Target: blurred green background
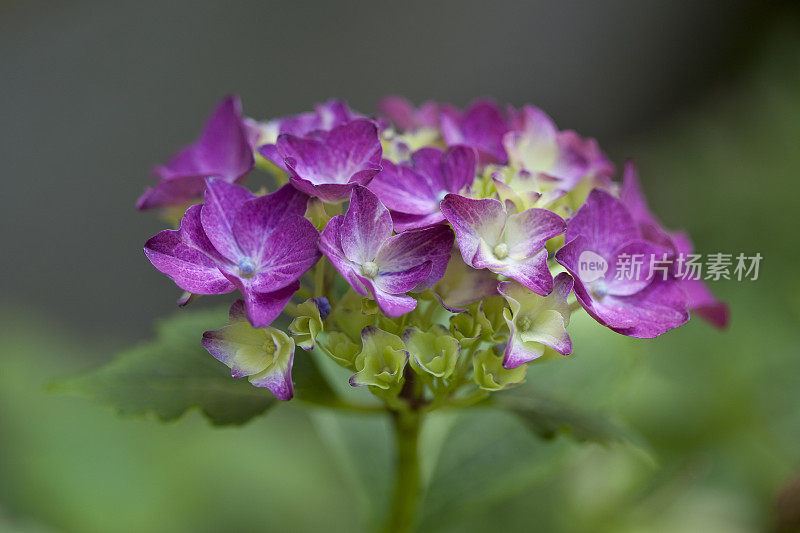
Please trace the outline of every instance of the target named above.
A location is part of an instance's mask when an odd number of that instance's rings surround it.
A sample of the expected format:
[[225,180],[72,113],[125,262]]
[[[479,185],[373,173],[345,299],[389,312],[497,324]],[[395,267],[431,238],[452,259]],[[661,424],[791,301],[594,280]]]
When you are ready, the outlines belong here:
[[[424,475],[428,483],[422,518],[423,531],[481,531],[738,532],[781,530],[781,518],[800,512],[800,495],[785,490],[800,479],[800,260],[797,199],[800,192],[800,25],[791,4],[719,2],[685,9],[681,17],[700,17],[688,29],[664,10],[664,35],[627,27],[635,3],[597,3],[594,7],[571,6],[550,21],[566,30],[552,38],[585,42],[569,31],[571,15],[594,9],[615,45],[598,52],[612,55],[640,43],[655,66],[643,72],[608,60],[576,78],[562,77],[569,99],[531,89],[581,61],[542,63],[540,58],[566,53],[553,47],[529,52],[549,78],[523,74],[514,89],[505,89],[515,73],[505,72],[502,80],[450,90],[444,80],[407,79],[395,91],[465,102],[482,91],[518,103],[529,100],[544,106],[564,128],[585,125],[617,160],[635,156],[651,204],[667,226],[689,230],[699,252],[761,253],[764,258],[758,282],[713,282],[712,289],[732,306],[732,324],[722,333],[697,320],[655,341],[630,340],[599,327],[583,314],[573,319],[573,357],[530,366],[527,386],[611,417],[640,435],[640,446],[577,444],[566,437],[544,442],[528,434],[514,418],[492,411],[436,415],[423,430]],[[387,498],[391,467],[388,424],[379,418],[303,410],[289,403],[241,428],[212,429],[195,411],[170,425],[142,418],[120,419],[110,409],[74,397],[47,393],[45,384],[107,361],[115,351],[148,336],[152,317],[168,315],[175,292],[147,267],[137,248],[158,223],[149,220],[115,236],[96,228],[119,211],[126,226],[136,192],[144,186],[148,163],[137,163],[103,179],[123,182],[103,199],[111,185],[80,181],[79,169],[93,160],[128,162],[125,146],[155,160],[190,138],[215,99],[246,75],[219,68],[214,72],[229,79],[221,86],[205,69],[195,78],[174,78],[145,124],[120,122],[101,134],[117,139],[106,146],[91,139],[69,158],[48,156],[48,146],[74,142],[58,114],[49,130],[43,117],[35,117],[38,161],[30,166],[16,149],[29,130],[3,133],[7,159],[22,172],[44,165],[45,175],[5,175],[2,198],[3,225],[12,245],[0,313],[0,531],[362,531]],[[39,96],[69,103],[105,74],[90,68],[76,74],[72,92],[32,84],[48,77],[26,54],[37,31],[30,8],[0,2],[5,89],[40,91]],[[467,35],[493,42],[505,36],[503,26],[476,27],[482,14],[458,11],[444,28],[425,26],[426,43],[446,43],[461,75],[500,76],[487,65],[526,60],[462,54]],[[376,95],[336,77],[328,65],[320,78],[285,64],[290,76],[318,85],[286,99],[303,108],[332,94],[352,99],[356,108],[373,111]],[[112,17],[96,3],[67,3],[79,13],[64,21],[77,48],[96,55],[123,30],[91,21]],[[414,62],[421,51],[404,54],[400,42],[374,45],[369,66],[387,60]],[[77,202],[62,211],[41,208],[59,201],[64,178],[75,195],[92,196],[94,211]],[[200,27],[214,43],[236,33],[238,18],[228,14],[219,27]],[[127,106],[134,88],[113,87],[106,105]],[[78,130],[106,108],[89,105],[73,118]],[[282,43],[296,61],[315,55],[317,47]],[[525,42],[525,24],[537,15],[526,10],[508,31]],[[365,23],[388,24],[386,15],[353,7]],[[174,130],[155,147],[147,132],[161,129],[167,121]],[[108,30],[80,40],[83,19]],[[183,46],[180,36],[195,15],[175,20],[175,46]],[[157,52],[133,50],[108,60],[132,61]],[[161,25],[156,7],[147,6],[146,24]],[[187,121],[176,127],[170,119],[173,104]],[[5,105],[31,110],[32,102],[5,99]],[[267,83],[282,76],[280,69],[258,74]],[[260,95],[245,82],[245,106]],[[282,103],[260,103],[264,110],[287,112]],[[58,225],[55,235],[45,236],[37,224]],[[339,34],[326,26],[318,47]],[[624,99],[619,91],[628,82],[639,88]],[[177,104],[188,90],[198,104]],[[445,36],[464,23],[473,31]],[[138,286],[155,286],[137,301]],[[613,73],[624,76],[615,86],[605,79]],[[105,255],[104,245],[129,255]],[[60,242],[66,227],[74,244]],[[186,47],[191,58],[207,49]],[[656,1],[646,9],[668,9]],[[614,109],[628,116],[608,118]]]

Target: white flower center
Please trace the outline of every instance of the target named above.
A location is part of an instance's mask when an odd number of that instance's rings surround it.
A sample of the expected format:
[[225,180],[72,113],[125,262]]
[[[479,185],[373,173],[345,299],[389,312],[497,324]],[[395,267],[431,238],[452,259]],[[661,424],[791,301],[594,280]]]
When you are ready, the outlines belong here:
[[532,320],[527,316],[523,316],[518,319],[517,324],[520,331],[524,332],[530,330],[532,326]]
[[502,242],[494,246],[493,253],[497,259],[505,259],[508,255],[508,247],[506,243]]
[[378,267],[376,263],[372,261],[369,261],[361,265],[360,269],[363,276],[372,279],[378,274]]
[[253,260],[249,257],[245,257],[240,260],[237,267],[238,271],[239,277],[246,278],[251,278],[255,275],[256,271],[256,266]]

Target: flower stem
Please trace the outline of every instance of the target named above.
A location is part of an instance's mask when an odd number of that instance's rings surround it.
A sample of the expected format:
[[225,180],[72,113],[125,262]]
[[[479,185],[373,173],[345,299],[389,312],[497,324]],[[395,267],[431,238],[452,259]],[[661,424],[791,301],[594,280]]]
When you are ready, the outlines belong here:
[[392,411],[392,418],[395,431],[397,448],[396,475],[394,492],[389,520],[384,530],[388,533],[408,533],[413,531],[416,524],[419,499],[419,458],[418,454],[420,425],[421,419],[419,412],[412,410],[406,411]]

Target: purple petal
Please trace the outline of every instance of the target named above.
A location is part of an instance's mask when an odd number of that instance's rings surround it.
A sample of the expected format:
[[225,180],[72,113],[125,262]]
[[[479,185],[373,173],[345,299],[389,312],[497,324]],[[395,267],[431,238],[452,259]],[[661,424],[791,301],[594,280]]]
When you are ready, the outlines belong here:
[[391,272],[405,271],[424,262],[431,262],[431,268],[426,276],[419,280],[419,284],[414,290],[423,290],[432,286],[444,275],[453,247],[453,232],[447,226],[438,226],[420,230],[407,232],[389,238],[380,250],[375,259],[381,273],[386,271]]
[[[325,195],[320,197],[327,201],[342,200],[350,190],[341,186],[355,183],[365,185],[379,172],[382,149],[375,124],[369,120],[359,119],[334,128],[328,132],[317,132],[314,137],[302,138],[287,134],[280,135],[277,142],[278,151],[285,159],[286,165],[293,175],[296,181],[306,183],[306,187],[300,187],[305,193]],[[339,187],[316,190],[317,186],[333,184]]]
[[137,201],[136,208],[140,210],[177,205],[190,202],[201,195],[205,187],[205,178],[198,176],[187,176],[189,177],[177,178],[169,180],[164,180],[152,187],[147,189]]
[[553,289],[553,278],[547,264],[548,252],[543,249],[538,253],[529,258],[519,261],[513,262],[509,262],[502,271],[504,275],[518,282],[537,294],[542,295],[548,295]]
[[299,281],[296,281],[274,292],[265,293],[257,292],[250,290],[244,290],[244,300],[248,318],[253,327],[262,328],[269,326],[281,313],[295,292],[299,289],[300,285]]
[[286,401],[291,400],[293,396],[293,384],[291,376],[294,354],[292,354],[287,367],[283,368],[276,366],[269,371],[262,374],[255,378],[250,379],[251,384],[257,387],[264,387],[270,390],[279,400]]
[[602,256],[607,257],[620,246],[630,241],[641,239],[640,231],[629,212],[621,202],[605,191],[598,189],[593,189],[585,203],[570,220],[567,226],[565,241],[570,242],[580,235],[585,237],[587,248]]
[[543,248],[547,240],[564,232],[566,228],[566,223],[562,218],[551,211],[543,209],[532,208],[522,212],[508,216],[505,227],[504,236],[505,241],[509,246],[509,257],[528,257],[537,251]]
[[184,183],[173,186],[160,185],[144,194],[137,204],[140,210],[158,206],[181,204],[201,194],[204,186],[201,178],[216,177],[229,182],[233,182],[248,173],[254,167],[254,160],[242,114],[240,99],[235,96],[229,96],[220,103],[209,118],[199,139],[193,144],[183,149],[165,165],[157,167],[153,172],[164,181],[179,180]]
[[412,230],[425,228],[441,224],[445,219],[444,215],[440,212],[437,205],[436,211],[426,215],[416,215],[401,213],[394,211],[391,214],[395,232],[401,233]]
[[625,315],[635,325],[616,328],[609,322],[609,327],[619,333],[636,338],[654,338],[670,330],[685,324],[689,318],[686,296],[680,288],[678,283],[672,280],[663,281],[657,278],[646,288],[632,296],[618,297],[610,295],[600,304],[594,307],[601,312],[603,317],[612,320],[619,315]]
[[443,307],[454,313],[460,313],[466,311],[465,307],[469,304],[494,295],[497,287],[497,279],[492,273],[484,269],[473,269],[465,263],[457,252],[453,251],[443,277],[433,288]]
[[686,322],[688,318],[686,296],[674,279],[662,280],[657,276],[643,289],[631,295],[620,295],[608,294],[606,290],[599,294],[590,292],[590,285],[581,280],[579,264],[581,253],[587,250],[588,240],[580,236],[569,242],[556,253],[556,258],[572,275],[575,281],[574,290],[578,300],[588,313],[601,323],[618,332],[633,337],[648,338],[657,336]]
[[395,96],[387,96],[382,99],[379,104],[379,110],[384,115],[401,130],[406,131],[413,131],[423,127],[434,128],[438,127],[439,117],[439,106],[434,102],[425,102],[419,109],[415,109],[412,103],[403,97]]
[[237,262],[243,255],[234,237],[233,228],[236,215],[240,207],[255,196],[244,187],[211,178],[208,182],[204,197],[204,202],[201,214],[203,228],[210,241],[221,254],[233,262]]
[[502,141],[504,134],[509,131],[509,126],[500,108],[493,101],[484,100],[473,103],[464,113],[459,115],[450,111],[445,112],[442,116],[442,133],[447,145],[464,144],[477,149],[482,164],[496,163],[505,164],[507,160],[507,156]]
[[470,199],[454,194],[448,194],[440,204],[440,208],[444,216],[454,228],[459,247],[465,262],[471,265],[481,246],[481,240],[492,246],[498,242],[502,234],[506,220],[506,215],[502,205],[497,199]]
[[371,293],[382,312],[390,317],[395,318],[414,310],[417,304],[416,298],[402,294],[390,294],[376,287],[370,279],[358,276],[360,281],[367,289]]
[[416,215],[427,215],[438,211],[438,198],[439,188],[434,186],[427,176],[406,165],[395,164],[388,160],[382,160],[382,171],[376,175],[369,185],[369,189],[376,194],[386,207],[394,211]]
[[198,230],[199,226],[198,222],[200,206],[192,206],[183,218],[180,230],[164,230],[147,241],[143,251],[155,268],[169,277],[183,290],[196,294],[221,294],[231,292],[235,288],[218,269],[218,255],[211,245]]
[[[679,279],[680,285],[688,297],[688,306],[690,310],[720,330],[727,327],[730,317],[729,306],[716,298],[703,280],[686,279]],[[670,236],[678,252],[685,255],[693,253],[694,247],[688,235],[683,232],[674,232]]]
[[[275,247],[288,245],[291,250],[306,248],[316,249],[316,241],[317,233],[312,224],[303,217],[307,196],[287,184],[274,193],[244,202],[239,208],[234,219],[233,232],[237,244],[243,255],[252,259],[256,265],[276,264],[278,261],[275,255],[282,255],[285,250]],[[292,239],[297,239],[294,243],[281,235],[290,235]]]
[[356,186],[352,192],[348,209],[342,220],[339,232],[339,241],[345,256],[350,260],[360,264],[374,260],[382,244],[392,235],[392,221],[388,210],[380,201],[377,196],[364,187]]
[[372,280],[373,284],[377,290],[390,294],[396,295],[405,293],[424,283],[429,276],[433,265],[431,261],[424,261],[423,263],[415,265],[405,270],[397,270],[381,272]]
[[340,227],[344,216],[340,215],[332,218],[321,233],[319,241],[319,247],[321,251],[338,271],[358,294],[362,296],[367,296],[369,292],[367,288],[361,281],[358,272],[359,266],[348,259],[342,250],[340,240]]
[[[608,259],[608,270],[604,276],[605,290],[610,294],[621,296],[631,295],[645,288],[650,282],[653,275],[664,277],[657,272],[651,274],[651,261],[660,259],[666,250],[662,247],[645,241],[641,240],[627,243],[616,250]],[[624,261],[635,261],[635,256],[641,256],[641,263],[638,275],[633,275],[630,268],[624,266]]]

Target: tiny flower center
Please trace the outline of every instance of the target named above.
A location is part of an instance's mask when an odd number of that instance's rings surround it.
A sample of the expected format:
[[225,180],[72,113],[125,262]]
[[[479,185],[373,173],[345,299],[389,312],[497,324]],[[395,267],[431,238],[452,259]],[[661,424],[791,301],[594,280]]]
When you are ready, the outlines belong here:
[[263,348],[264,352],[269,355],[274,355],[276,351],[276,346],[274,342],[270,339],[264,343]]
[[497,259],[505,259],[508,255],[508,247],[506,243],[502,242],[494,246],[493,253]]
[[590,292],[593,298],[597,300],[601,300],[608,294],[608,290],[606,284],[599,280],[592,284],[590,288]]
[[517,325],[520,331],[528,331],[532,328],[532,323],[531,319],[527,316],[522,316],[517,320]]
[[239,261],[238,266],[238,273],[240,277],[245,278],[250,278],[254,276],[256,272],[256,266],[253,260],[249,257],[245,257]]
[[449,192],[445,190],[443,190],[439,192],[436,197],[437,203],[442,201],[447,194],[449,194]]
[[376,263],[372,261],[369,261],[361,265],[361,274],[366,277],[371,279],[378,275],[378,267]]

